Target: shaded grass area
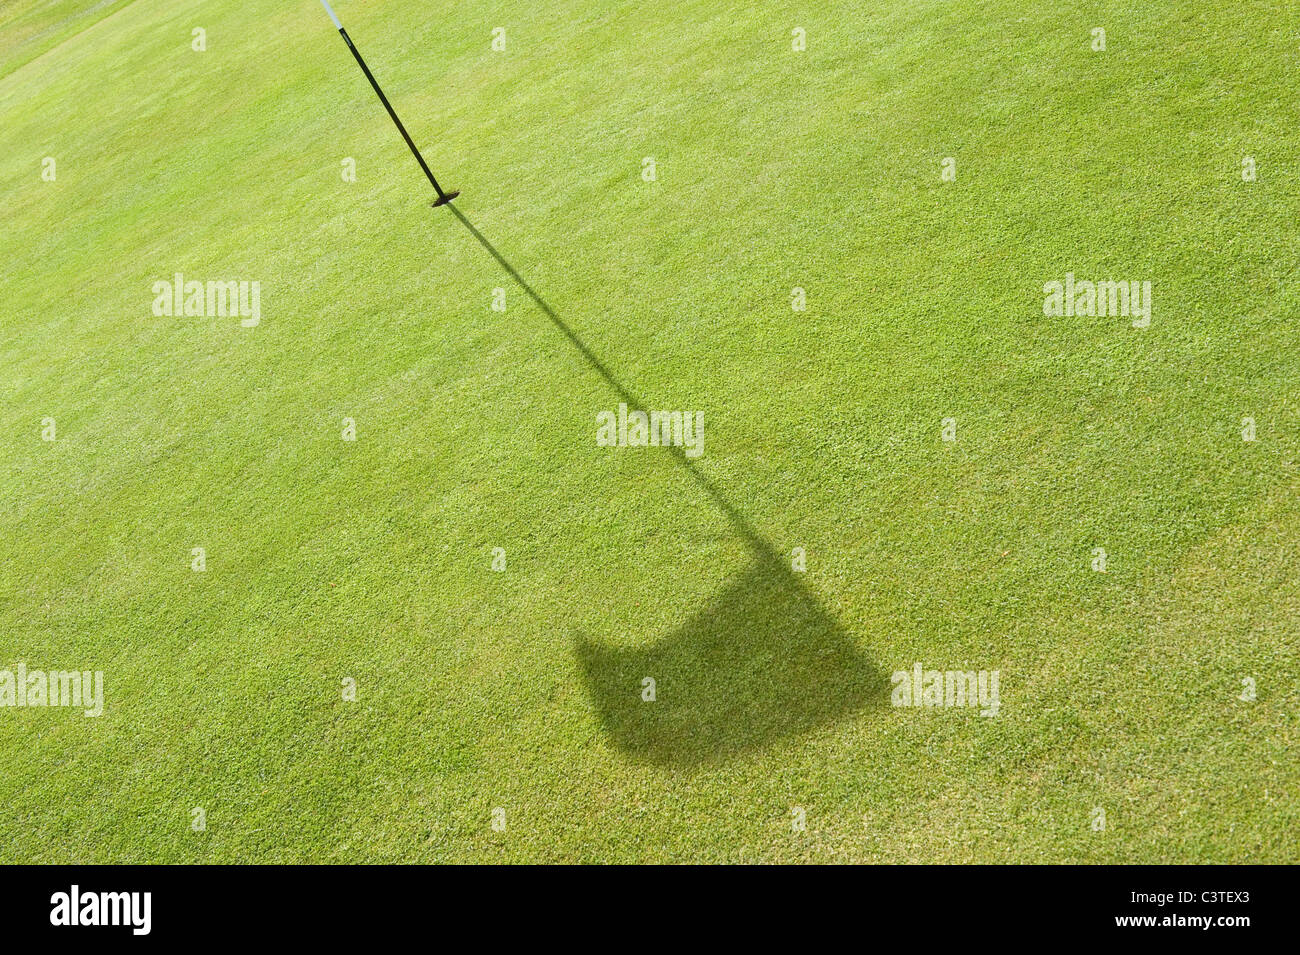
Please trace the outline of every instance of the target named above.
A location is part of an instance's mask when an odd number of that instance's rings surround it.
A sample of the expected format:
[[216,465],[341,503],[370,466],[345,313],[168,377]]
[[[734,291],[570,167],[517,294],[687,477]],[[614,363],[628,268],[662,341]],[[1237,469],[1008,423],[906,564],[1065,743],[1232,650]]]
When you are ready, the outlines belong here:
[[[751,564],[677,631],[652,647],[635,651],[608,651],[580,633],[575,646],[591,694],[613,743],[629,753],[654,762],[687,764],[720,759],[787,735],[805,732],[880,698],[884,680],[855,651],[851,640],[794,576],[807,570],[804,560],[787,562],[756,532],[748,520],[698,469],[680,446],[663,448],[689,475],[752,551]],[[453,214],[606,382],[624,406],[645,407],[458,208]],[[666,699],[659,701],[657,685],[665,679]],[[641,685],[640,699],[627,693],[632,685]]]
[[[591,695],[613,743],[631,755],[656,763],[685,764],[723,759],[787,735],[805,733],[885,698],[889,680],[858,654],[850,638],[808,594],[782,560],[773,554],[761,555],[675,631],[653,646],[631,650],[608,650],[597,641],[579,635],[575,648]],[[653,706],[643,696],[629,695],[627,687],[640,686],[647,676],[655,680]]]

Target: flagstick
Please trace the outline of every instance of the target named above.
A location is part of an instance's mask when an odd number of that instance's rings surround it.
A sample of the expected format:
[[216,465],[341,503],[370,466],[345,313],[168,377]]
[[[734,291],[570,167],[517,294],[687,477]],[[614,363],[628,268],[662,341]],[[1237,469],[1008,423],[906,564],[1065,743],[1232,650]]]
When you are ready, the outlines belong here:
[[459,190],[447,193],[443,191],[388,100],[358,51],[327,1],[321,0],[326,11],[367,78],[436,192],[438,197],[432,206],[436,207],[448,203],[459,195]]

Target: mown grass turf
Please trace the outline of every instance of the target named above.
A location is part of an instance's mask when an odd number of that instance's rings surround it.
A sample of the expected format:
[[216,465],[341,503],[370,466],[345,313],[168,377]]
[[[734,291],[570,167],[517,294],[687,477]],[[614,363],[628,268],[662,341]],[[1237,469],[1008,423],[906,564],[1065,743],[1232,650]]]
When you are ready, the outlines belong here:
[[[956,0],[808,6],[715,0],[659,5],[541,0],[509,10],[478,2],[337,3],[341,17],[464,216],[546,302],[548,318],[450,211],[429,209],[429,188],[316,1],[133,2],[123,5],[8,3],[0,13],[0,302],[0,666],[104,670],[106,713],[0,708],[0,857],[7,861],[1298,861],[1296,715],[1300,561],[1297,6],[1284,0],[1062,3]],[[704,457],[596,447],[595,413],[618,406],[620,387],[649,406],[703,412]],[[889,674],[920,661],[931,669],[1000,670],[1001,713],[891,707]],[[175,274],[262,282],[262,322],[153,316],[153,282]],[[1153,282],[1153,319],[1044,317],[1043,284],[1065,276]],[[641,677],[658,679],[658,701],[641,703]],[[792,548],[807,549],[807,573],[790,570]]]

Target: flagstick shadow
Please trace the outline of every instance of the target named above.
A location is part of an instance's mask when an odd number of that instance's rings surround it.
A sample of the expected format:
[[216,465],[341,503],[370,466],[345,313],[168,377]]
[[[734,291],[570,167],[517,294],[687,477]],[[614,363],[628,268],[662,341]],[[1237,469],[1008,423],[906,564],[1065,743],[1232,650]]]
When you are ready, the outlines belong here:
[[[850,637],[799,580],[788,562],[773,548],[680,447],[665,448],[732,525],[752,553],[749,565],[706,605],[652,647],[613,650],[580,634],[574,644],[591,698],[614,745],[633,758],[660,765],[687,766],[710,763],[822,726],[885,697],[889,679],[856,649]],[[447,207],[631,409],[647,409],[453,203]],[[643,700],[643,679],[655,679],[655,701]]]

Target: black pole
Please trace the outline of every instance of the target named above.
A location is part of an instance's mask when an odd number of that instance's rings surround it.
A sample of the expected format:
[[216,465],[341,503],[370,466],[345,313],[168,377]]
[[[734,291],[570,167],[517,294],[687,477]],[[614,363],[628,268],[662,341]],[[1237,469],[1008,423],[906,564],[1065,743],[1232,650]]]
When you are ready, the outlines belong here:
[[443,191],[365,62],[345,30],[338,21],[327,2],[324,6],[338,28],[340,34],[384,106],[428,179],[437,193],[438,199],[432,204],[436,207],[447,203],[459,195],[458,191],[447,193]]

